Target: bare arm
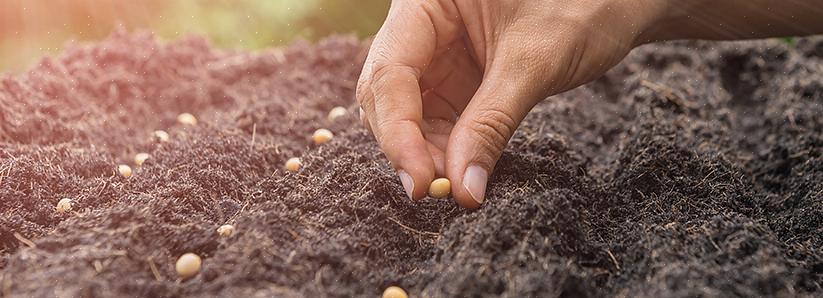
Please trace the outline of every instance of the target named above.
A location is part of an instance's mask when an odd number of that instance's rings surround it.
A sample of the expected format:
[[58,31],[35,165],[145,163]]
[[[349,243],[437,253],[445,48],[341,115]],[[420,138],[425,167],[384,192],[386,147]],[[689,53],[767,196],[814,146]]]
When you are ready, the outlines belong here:
[[656,22],[643,33],[639,39],[642,42],[683,39],[733,40],[772,37],[812,35],[823,33],[823,0],[742,0],[724,1],[702,0],[668,1],[664,0],[667,4],[663,5]]

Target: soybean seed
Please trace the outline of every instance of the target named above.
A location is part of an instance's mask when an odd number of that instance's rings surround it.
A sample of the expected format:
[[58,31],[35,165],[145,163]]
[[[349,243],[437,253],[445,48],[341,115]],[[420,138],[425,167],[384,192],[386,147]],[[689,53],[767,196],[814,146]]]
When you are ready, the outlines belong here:
[[71,211],[72,207],[72,200],[67,198],[60,199],[56,206],[56,212],[59,213],[63,213]]
[[429,196],[433,198],[444,198],[448,196],[450,192],[450,180],[446,178],[438,178],[433,181],[430,186],[429,191]]
[[391,286],[387,288],[386,288],[382,294],[382,298],[408,298],[408,293],[407,295],[406,291],[399,287],[395,286]]
[[329,141],[333,138],[333,133],[327,129],[322,128],[315,131],[312,137],[315,144],[321,144],[325,143]]
[[226,224],[221,226],[217,229],[217,232],[220,236],[225,237],[230,237],[234,232],[235,228],[231,225]]
[[140,166],[144,165],[142,164],[151,156],[147,153],[139,153],[135,155],[134,160],[135,165]]
[[287,160],[285,164],[285,167],[288,171],[295,172],[299,171],[302,166],[302,163],[300,159],[296,157]]
[[120,175],[126,178],[127,178],[131,177],[132,173],[132,169],[128,165],[124,165],[122,164],[118,166],[118,171]]
[[330,122],[332,122],[341,117],[346,115],[348,111],[343,107],[339,106],[330,110],[327,117]]
[[184,279],[196,275],[200,270],[202,263],[201,258],[197,255],[193,253],[186,253],[179,257],[179,259],[177,260],[175,268],[180,277]]
[[189,113],[182,113],[178,115],[177,120],[180,123],[186,125],[196,125],[197,121],[196,117]]
[[161,130],[156,130],[155,132],[154,130],[153,136],[157,141],[164,142],[168,142],[170,138],[169,134],[165,131]]

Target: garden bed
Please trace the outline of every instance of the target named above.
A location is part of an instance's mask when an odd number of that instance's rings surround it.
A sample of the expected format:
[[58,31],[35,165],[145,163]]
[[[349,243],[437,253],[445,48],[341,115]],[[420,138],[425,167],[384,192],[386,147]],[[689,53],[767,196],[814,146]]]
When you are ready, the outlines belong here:
[[[668,296],[820,296],[823,288],[823,39],[802,39],[791,45],[779,40],[731,43],[683,42],[643,46],[601,79],[542,102],[522,124],[491,177],[486,203],[477,211],[464,211],[447,199],[411,202],[371,136],[360,126],[353,94],[367,45],[353,38],[331,37],[314,45],[298,42],[287,48],[253,52],[216,50],[198,36],[164,43],[147,34],[120,33],[98,43],[73,45],[56,58],[46,58],[29,72],[0,78],[0,297],[128,296],[163,297],[377,296],[389,285],[403,286],[413,297],[490,296],[595,296],[663,297]],[[178,255],[194,251],[204,259],[201,272],[191,279],[179,280],[173,267]],[[311,132],[320,127],[334,131],[335,139],[320,146],[311,143]],[[297,174],[282,169],[286,159],[300,156],[304,166]],[[335,106],[348,107],[349,114],[331,123],[325,114]],[[194,113],[199,124],[189,127],[175,122],[178,113]],[[56,213],[55,204],[64,197],[74,201],[73,212]],[[220,237],[215,230],[226,222],[237,227],[232,237]],[[131,164],[135,171],[130,179],[117,175],[117,164]],[[152,155],[140,168],[131,162],[138,151]],[[153,130],[169,131],[170,142],[152,140]]]

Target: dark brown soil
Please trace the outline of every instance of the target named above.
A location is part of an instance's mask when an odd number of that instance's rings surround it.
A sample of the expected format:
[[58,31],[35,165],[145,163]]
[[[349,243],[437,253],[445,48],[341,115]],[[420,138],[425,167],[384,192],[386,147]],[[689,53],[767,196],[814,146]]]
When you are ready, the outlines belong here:
[[[287,48],[256,53],[217,51],[198,37],[160,44],[149,35],[118,33],[97,44],[71,46],[58,58],[48,58],[29,72],[0,80],[0,297],[164,297],[377,296],[387,285],[400,285],[416,297],[486,296],[553,297],[818,296],[823,292],[823,39],[801,39],[796,46],[776,41],[729,43],[684,42],[646,46],[633,52],[625,62],[595,82],[545,101],[524,122],[493,174],[486,205],[476,211],[464,211],[448,200],[411,203],[371,137],[358,125],[353,93],[366,46],[353,38],[334,37],[313,45],[299,42]],[[196,252],[205,259],[201,273],[190,280],[178,281],[173,267],[177,257],[186,252]],[[153,156],[129,180],[116,175],[116,166],[144,150]],[[313,146],[307,137],[320,126],[332,129],[337,136],[329,145]],[[326,112],[339,104],[354,112],[338,123],[327,123]],[[281,170],[285,159],[302,156],[306,167],[297,174]],[[57,215],[53,207],[61,197],[75,200],[75,212]],[[188,128],[174,122],[180,112],[195,113],[201,124]],[[238,228],[233,238],[219,238],[214,229],[229,222]],[[170,143],[153,142],[149,135],[158,128],[170,131]]]

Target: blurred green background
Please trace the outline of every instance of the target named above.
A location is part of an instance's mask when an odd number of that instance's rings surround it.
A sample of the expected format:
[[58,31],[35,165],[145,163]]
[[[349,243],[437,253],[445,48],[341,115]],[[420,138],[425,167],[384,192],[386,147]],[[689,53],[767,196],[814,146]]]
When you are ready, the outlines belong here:
[[53,55],[59,52],[68,41],[85,41],[103,38],[120,25],[131,31],[142,29],[151,31],[163,39],[172,39],[182,35],[193,33],[205,35],[217,46],[225,48],[240,48],[255,49],[288,44],[296,38],[315,40],[334,33],[354,33],[361,37],[373,35],[382,23],[388,10],[389,0],[143,0],[0,0],[0,72],[15,72],[23,70],[39,60],[43,55]]

